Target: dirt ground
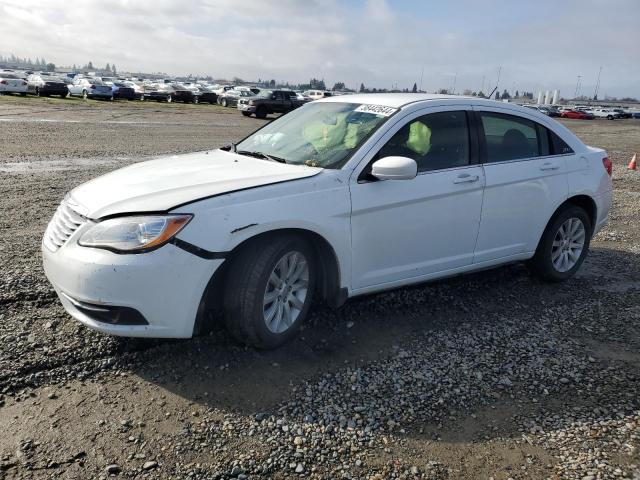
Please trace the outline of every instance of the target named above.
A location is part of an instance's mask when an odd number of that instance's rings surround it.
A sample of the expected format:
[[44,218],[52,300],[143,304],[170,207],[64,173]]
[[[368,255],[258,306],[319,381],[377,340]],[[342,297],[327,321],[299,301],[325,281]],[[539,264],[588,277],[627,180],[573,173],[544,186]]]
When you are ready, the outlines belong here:
[[39,249],[44,228],[64,194],[78,184],[124,165],[162,155],[211,149],[244,137],[264,123],[217,106],[0,97],[0,444],[0,478],[310,478],[559,479],[640,478],[640,172],[625,169],[634,152],[640,153],[640,120],[562,121],[588,144],[607,149],[614,164],[615,201],[609,225],[593,239],[590,255],[576,277],[561,285],[543,284],[518,265],[351,300],[339,310],[317,307],[299,338],[277,351],[257,351],[235,343],[221,327],[205,337],[182,341],[120,339],[94,333],[67,316],[43,274]]

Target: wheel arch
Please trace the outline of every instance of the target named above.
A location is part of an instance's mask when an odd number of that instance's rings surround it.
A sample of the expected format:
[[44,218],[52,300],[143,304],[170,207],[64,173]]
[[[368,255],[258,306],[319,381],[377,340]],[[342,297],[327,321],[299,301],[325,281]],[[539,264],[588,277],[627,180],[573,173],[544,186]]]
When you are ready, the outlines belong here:
[[222,302],[226,277],[235,259],[248,249],[278,236],[289,235],[299,236],[309,242],[316,255],[319,272],[318,291],[319,297],[330,307],[336,308],[342,305],[348,298],[347,288],[341,288],[341,274],[339,261],[335,249],[326,238],[314,231],[301,228],[281,228],[259,233],[242,241],[228,253],[222,265],[214,272],[203,293],[194,326],[194,335],[207,332],[213,327],[214,318],[218,315],[211,315],[212,312],[219,313],[222,309]]
[[568,206],[577,206],[583,208],[586,212],[591,223],[592,232],[597,220],[597,207],[593,198],[584,194],[578,194],[580,195],[575,195],[568,198],[558,206],[546,224],[542,232],[541,231],[537,243],[536,250],[539,247],[545,232],[560,213]]

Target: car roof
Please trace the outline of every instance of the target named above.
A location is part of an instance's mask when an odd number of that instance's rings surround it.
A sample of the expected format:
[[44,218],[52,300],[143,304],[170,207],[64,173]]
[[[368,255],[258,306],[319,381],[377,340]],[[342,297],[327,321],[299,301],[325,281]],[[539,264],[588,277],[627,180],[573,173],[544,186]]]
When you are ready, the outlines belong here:
[[356,94],[345,96],[333,96],[318,100],[321,102],[331,102],[354,103],[372,104],[396,108],[400,108],[406,105],[418,102],[427,101],[440,101],[444,100],[457,101],[457,103],[463,103],[471,101],[475,102],[489,102],[495,106],[496,101],[488,99],[484,99],[476,97],[454,95],[432,94],[402,93],[371,93],[367,94]]

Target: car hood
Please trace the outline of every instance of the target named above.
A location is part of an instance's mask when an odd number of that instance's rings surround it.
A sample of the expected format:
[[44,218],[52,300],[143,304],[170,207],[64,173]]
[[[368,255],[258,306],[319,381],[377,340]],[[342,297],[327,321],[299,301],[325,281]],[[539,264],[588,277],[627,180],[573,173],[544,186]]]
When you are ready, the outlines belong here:
[[70,192],[68,200],[84,216],[94,219],[117,214],[128,213],[168,211],[178,206],[204,198],[260,186],[309,177],[317,174],[323,169],[298,165],[289,165],[240,155],[220,150],[181,155],[175,155],[138,163],[112,172],[81,185]]

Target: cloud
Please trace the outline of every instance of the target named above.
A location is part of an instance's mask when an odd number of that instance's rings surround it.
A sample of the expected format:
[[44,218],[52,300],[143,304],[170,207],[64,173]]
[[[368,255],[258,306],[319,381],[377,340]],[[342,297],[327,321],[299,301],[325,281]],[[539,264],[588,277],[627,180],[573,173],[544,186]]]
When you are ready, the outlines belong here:
[[268,78],[301,82],[319,76],[329,83],[342,81],[353,87],[360,85],[412,87],[424,69],[424,88],[430,90],[451,87],[455,74],[457,89],[479,89],[485,77],[485,89],[495,84],[498,67],[502,65],[501,88],[525,90],[557,88],[572,95],[577,75],[582,75],[585,91],[592,89],[600,65],[604,66],[601,93],[620,95],[639,95],[640,55],[633,39],[637,38],[640,4],[635,0],[545,0],[525,5],[504,0],[489,0],[480,7],[476,1],[432,2],[361,0],[350,2],[310,0],[194,0],[189,2],[168,0],[84,0],[71,8],[67,0],[4,0],[0,6],[0,31],[4,33],[0,53],[44,58],[60,65],[83,64],[91,60],[96,66],[114,62],[121,70],[213,75],[217,77]]

